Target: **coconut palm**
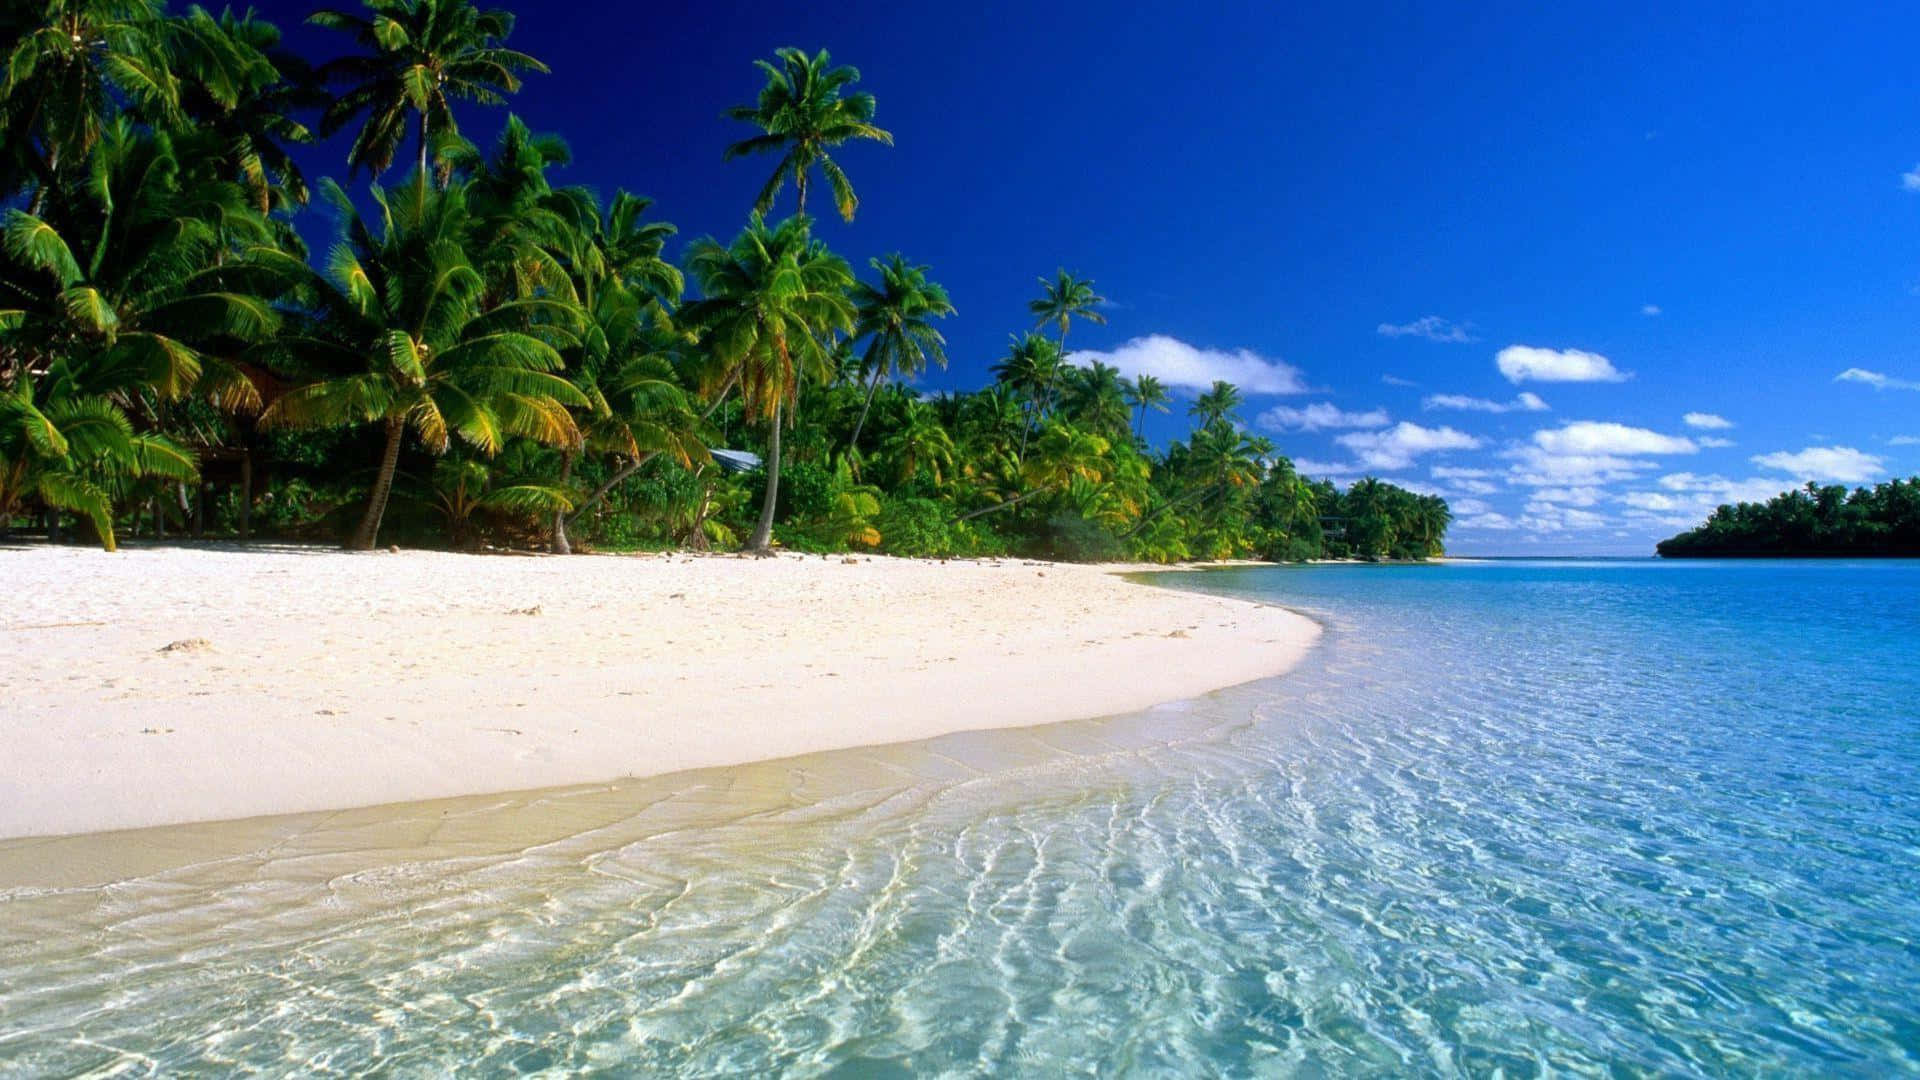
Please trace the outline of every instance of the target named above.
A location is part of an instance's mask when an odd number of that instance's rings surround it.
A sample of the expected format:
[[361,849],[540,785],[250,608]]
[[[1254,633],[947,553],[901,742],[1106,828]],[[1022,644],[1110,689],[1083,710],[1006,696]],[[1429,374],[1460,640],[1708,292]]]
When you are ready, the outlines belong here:
[[852,331],[856,312],[846,293],[854,279],[848,263],[811,237],[807,220],[798,214],[770,227],[757,211],[730,246],[705,237],[690,246],[687,266],[703,297],[682,310],[685,323],[694,329],[732,381],[737,380],[747,416],[769,422],[767,477],[758,524],[748,546],[757,552],[769,550],[779,482],[783,415],[796,407],[803,379],[825,375],[829,358],[828,335]]
[[1065,341],[1072,320],[1077,319],[1103,325],[1107,320],[1098,308],[1107,300],[1094,292],[1092,280],[1075,278],[1063,269],[1059,269],[1055,280],[1039,279],[1043,289],[1042,297],[1029,302],[1029,312],[1037,317],[1034,326],[1038,329],[1051,323],[1058,328],[1057,344],[1063,357],[1067,356]]
[[575,305],[547,298],[520,298],[486,309],[481,303],[485,280],[468,255],[470,220],[464,183],[436,192],[416,184],[394,199],[377,186],[371,191],[381,219],[377,235],[338,187],[327,181],[322,190],[343,214],[345,239],[322,276],[291,257],[268,252],[255,257],[281,275],[294,302],[323,316],[308,334],[284,335],[265,352],[286,367],[314,372],[317,378],[275,400],[261,416],[262,427],[329,428],[379,423],[385,435],[383,452],[365,510],[347,545],[361,551],[375,546],[406,434],[411,431],[430,452],[440,454],[457,438],[490,456],[512,435],[551,445],[578,446],[581,434],[567,407],[587,407],[589,399],[560,374],[564,362],[559,349],[575,346],[581,317]]
[[898,253],[869,261],[881,277],[878,285],[856,282],[851,294],[858,313],[852,338],[869,342],[861,360],[861,370],[868,383],[864,403],[848,442],[849,448],[856,448],[876,392],[882,382],[898,374],[915,375],[925,370],[929,359],[945,368],[944,338],[929,320],[955,313],[944,288],[926,278],[927,267],[911,265]]
[[961,516],[958,520],[963,522],[1023,503],[1035,497],[1063,489],[1076,480],[1101,482],[1109,467],[1108,454],[1110,447],[1108,440],[1065,423],[1049,422],[1033,445],[1034,454],[1022,463],[1021,474],[1027,490],[1016,496]]
[[1070,367],[1063,398],[1064,411],[1078,424],[1111,440],[1124,440],[1130,429],[1125,382],[1114,367],[1095,361],[1089,368]]
[[313,134],[295,118],[295,113],[327,104],[315,71],[297,56],[281,48],[280,30],[249,11],[240,16],[225,10],[217,19],[195,6],[182,21],[191,32],[176,35],[179,57],[194,75],[181,86],[181,106],[193,125],[204,133],[213,152],[208,159],[223,166],[222,177],[240,183],[259,212],[266,213],[283,204],[306,205],[309,187],[288,146],[312,142]]
[[323,74],[348,84],[321,120],[321,135],[329,135],[357,121],[361,124],[348,154],[349,167],[378,176],[390,166],[404,140],[410,113],[416,125],[419,183],[426,183],[432,140],[459,132],[451,103],[457,98],[496,106],[520,89],[522,72],[547,72],[546,66],[529,55],[503,47],[516,21],[508,10],[476,8],[471,0],[362,0],[367,14],[324,9],[309,16],[308,23],[350,34],[361,51],[324,65]]
[[192,454],[164,435],[136,430],[119,402],[109,395],[85,392],[65,358],[59,358],[39,377],[22,372],[0,394],[0,522],[6,521],[30,498],[52,512],[73,511],[89,519],[106,551],[117,550],[113,521],[113,502],[134,481],[146,476],[184,482],[198,478]]
[[1136,410],[1134,433],[1138,438],[1142,431],[1145,412],[1150,409],[1164,413],[1168,411],[1171,397],[1164,383],[1153,375],[1142,373],[1127,383],[1126,388],[1128,406]]
[[817,165],[829,183],[836,209],[847,222],[853,219],[858,201],[850,182],[828,150],[851,140],[864,139],[892,145],[892,134],[872,124],[876,106],[874,95],[866,92],[842,93],[861,76],[853,66],[832,66],[826,49],[810,57],[802,50],[789,47],[776,50],[777,64],[763,60],[755,62],[767,79],[754,104],[731,107],[723,113],[727,118],[755,124],[763,133],[730,145],[724,160],[760,153],[781,153],[781,157],[756,199],[755,212],[767,215],[783,185],[790,177],[797,189],[799,213],[804,216],[810,174]]
[[1001,383],[1020,393],[1025,399],[1026,422],[1021,437],[1019,456],[1024,461],[1027,444],[1045,411],[1064,372],[1065,366],[1058,345],[1036,333],[1028,333],[1013,339],[1009,355],[992,367],[992,372]]
[[882,452],[893,464],[896,481],[904,484],[925,471],[935,486],[942,485],[954,468],[956,448],[950,432],[940,422],[933,407],[915,398],[908,398],[901,412],[898,424],[881,445]]
[[117,103],[125,101],[161,118],[177,116],[180,84],[173,74],[168,40],[181,29],[165,20],[163,0],[42,0],[7,4],[0,12],[0,50],[4,50],[4,68],[0,68],[0,149],[7,163],[0,173],[8,191],[30,178],[35,190],[32,212],[41,213],[46,190],[83,162],[117,114]]
[[1232,417],[1245,400],[1239,389],[1230,383],[1217,379],[1208,390],[1199,395],[1189,409],[1189,414],[1199,420],[1202,427],[1211,426]]
[[183,183],[179,159],[168,136],[142,134],[124,117],[104,129],[90,163],[88,182],[64,185],[48,200],[44,217],[16,209],[6,212],[0,248],[0,313],[10,325],[4,332],[5,350],[25,372],[43,371],[62,358],[82,394],[110,393],[129,404],[142,395],[174,401],[197,389],[231,408],[258,407],[258,394],[227,358],[242,345],[270,335],[279,321],[267,304],[240,287],[220,263],[226,238],[265,242],[270,231],[236,185],[214,182]]

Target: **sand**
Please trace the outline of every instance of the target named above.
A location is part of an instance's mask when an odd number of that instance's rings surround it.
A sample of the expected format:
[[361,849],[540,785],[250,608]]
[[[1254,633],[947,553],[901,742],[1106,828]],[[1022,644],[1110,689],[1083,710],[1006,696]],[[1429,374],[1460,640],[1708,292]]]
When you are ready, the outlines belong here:
[[73,547],[0,547],[0,741],[0,837],[52,835],[316,811],[615,780],[926,738],[961,730],[1031,725],[1129,712],[1286,671],[1313,645],[1319,627],[1284,609],[1130,583],[1112,569],[1006,560],[934,562],[877,557],[477,556],[432,552],[352,554],[310,547],[130,546],[115,554]]

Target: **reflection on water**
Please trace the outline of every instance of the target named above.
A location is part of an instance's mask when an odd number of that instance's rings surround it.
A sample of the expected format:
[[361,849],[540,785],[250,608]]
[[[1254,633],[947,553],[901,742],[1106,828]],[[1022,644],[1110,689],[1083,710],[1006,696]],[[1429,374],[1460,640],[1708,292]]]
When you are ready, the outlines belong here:
[[1181,583],[1290,602],[1329,623],[1323,646],[1294,675],[1146,714],[598,787],[114,836],[0,844],[0,1072],[286,1071],[436,1073],[464,1063],[483,1071],[894,1073],[1537,1073],[1604,1068],[1707,1073],[1920,1071],[1920,796],[1913,779],[1920,756],[1920,566],[1776,565],[1770,567],[1513,565],[1211,573]]

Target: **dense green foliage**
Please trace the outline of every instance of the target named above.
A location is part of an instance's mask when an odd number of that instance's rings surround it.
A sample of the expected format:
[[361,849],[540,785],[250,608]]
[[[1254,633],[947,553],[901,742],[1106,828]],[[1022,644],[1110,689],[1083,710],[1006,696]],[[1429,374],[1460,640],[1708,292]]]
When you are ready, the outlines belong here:
[[[853,268],[814,234],[808,187],[824,181],[834,210],[851,222],[860,204],[833,150],[853,141],[890,144],[856,70],[794,48],[761,62],[758,94],[724,114],[754,129],[726,153],[776,161],[736,236],[692,240],[676,263],[667,255],[676,231],[628,191],[603,199],[552,179],[569,162],[565,142],[510,117],[490,150],[463,139],[456,109],[503,106],[542,62],[509,47],[513,16],[462,0],[365,0],[360,10],[316,12],[341,54],[304,60],[283,50],[277,29],[251,15],[170,12],[161,0],[27,0],[0,18],[0,531],[76,531],[111,549],[127,530],[221,535],[242,529],[370,547],[394,538],[454,545],[854,549],[922,556],[1030,554],[1070,559],[1421,558],[1440,552],[1449,517],[1445,502],[1366,479],[1345,491],[1301,477],[1269,441],[1244,431],[1238,389],[1218,383],[1192,401],[1190,434],[1157,451],[1139,436],[1147,411],[1169,412],[1170,389],[1154,377],[1069,362],[1069,332],[1106,319],[1093,282],[1062,270],[1042,282],[984,389],[926,397],[904,384],[949,358],[940,324],[957,313],[932,269],[896,253]],[[296,167],[295,147],[336,129],[355,133],[342,171],[374,181],[353,193]],[[301,212],[337,219],[337,241],[312,254],[291,225]],[[734,472],[744,451],[763,465]]]
[[1787,491],[1765,503],[1742,503],[1718,507],[1702,526],[1660,542],[1656,549],[1662,557],[1920,557],[1920,477],[1889,480],[1870,489],[1808,484],[1802,489]]

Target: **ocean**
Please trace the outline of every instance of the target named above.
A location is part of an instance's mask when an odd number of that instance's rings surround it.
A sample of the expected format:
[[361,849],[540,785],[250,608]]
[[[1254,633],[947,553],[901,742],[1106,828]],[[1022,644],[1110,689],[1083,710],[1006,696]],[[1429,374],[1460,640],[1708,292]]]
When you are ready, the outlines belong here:
[[1323,622],[1323,641],[1294,673],[1128,716],[587,788],[302,818],[262,835],[180,830],[141,842],[214,853],[108,884],[0,891],[0,1075],[187,1075],[192,1073],[914,1076],[929,1075],[1883,1075],[1920,1073],[1920,562],[1513,561],[1214,570],[1147,580],[1290,606]]

